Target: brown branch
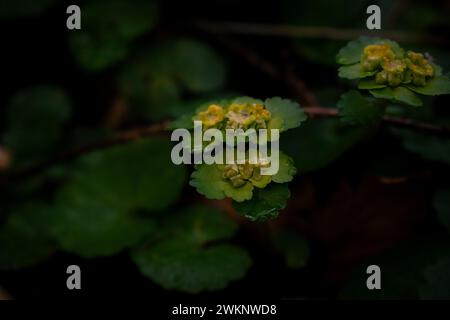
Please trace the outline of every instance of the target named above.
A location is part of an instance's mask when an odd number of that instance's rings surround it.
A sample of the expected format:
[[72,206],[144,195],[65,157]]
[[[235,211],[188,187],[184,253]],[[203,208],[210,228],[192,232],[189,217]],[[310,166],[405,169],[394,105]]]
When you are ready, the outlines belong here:
[[300,38],[322,39],[341,40],[350,40],[363,35],[375,35],[379,37],[386,37],[395,40],[404,42],[425,43],[431,43],[440,45],[449,44],[448,38],[427,34],[419,34],[397,31],[372,31],[361,29],[351,29],[330,27],[308,26],[280,25],[244,23],[234,22],[216,22],[200,21],[195,23],[196,26],[208,32],[219,34],[232,34],[249,35],[270,36]]
[[[19,180],[33,176],[55,165],[65,163],[85,154],[101,149],[133,141],[150,136],[162,134],[167,129],[169,122],[165,122],[157,123],[149,126],[136,128],[126,131],[118,133],[112,137],[107,139],[97,141],[88,145],[75,148],[60,154],[43,162],[16,173],[7,180]],[[409,119],[390,116],[384,116],[383,121],[387,124],[399,127],[408,128],[434,134],[442,135],[450,137],[450,127],[442,127],[428,123],[419,122]],[[334,108],[326,108],[318,106],[311,106],[304,109],[305,113],[311,118],[318,117],[339,117],[338,109]]]

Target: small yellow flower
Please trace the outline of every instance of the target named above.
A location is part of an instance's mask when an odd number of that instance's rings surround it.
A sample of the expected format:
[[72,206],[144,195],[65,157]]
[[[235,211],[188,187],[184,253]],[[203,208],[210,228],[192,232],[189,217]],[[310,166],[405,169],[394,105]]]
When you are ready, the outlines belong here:
[[223,166],[223,179],[231,184],[234,188],[238,188],[250,183],[254,186],[261,188],[265,187],[271,180],[271,176],[265,175],[261,175],[260,171],[262,167],[267,166],[263,164],[252,164],[248,163],[242,164],[231,164]]
[[228,120],[227,127],[235,129],[240,128],[244,129],[249,127],[255,124],[259,128],[266,128],[266,121],[270,120],[271,114],[263,105],[259,104],[246,104],[232,103],[229,107],[226,116]]
[[411,79],[413,84],[417,85],[422,86],[426,84],[427,77],[432,77],[434,74],[434,70],[432,66],[426,58],[421,53],[417,53],[409,51],[405,60],[408,67],[411,73]]
[[394,59],[395,59],[395,54],[391,48],[388,44],[376,44],[372,45],[365,46],[361,61],[361,66],[364,71],[373,71],[379,67],[381,63]]
[[198,120],[203,122],[202,123],[205,129],[212,127],[224,120],[225,116],[225,112],[223,108],[221,106],[214,104],[210,105],[209,105],[207,110],[199,113],[195,118],[194,116],[194,120]]
[[391,86],[397,86],[401,84],[404,78],[406,67],[406,63],[399,59],[393,59],[395,60],[384,61],[382,64],[382,71],[377,74],[375,79],[376,83],[381,84],[387,83]]

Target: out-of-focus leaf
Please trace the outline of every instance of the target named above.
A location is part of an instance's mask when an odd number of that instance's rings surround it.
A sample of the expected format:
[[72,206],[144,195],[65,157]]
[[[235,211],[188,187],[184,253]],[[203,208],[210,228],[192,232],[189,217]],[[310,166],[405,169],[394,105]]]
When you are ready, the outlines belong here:
[[32,0],[18,0],[16,1],[2,1],[0,4],[0,20],[12,20],[31,16],[41,14],[55,3],[58,1],[56,0],[38,0],[40,1]]
[[183,86],[192,92],[206,92],[219,89],[223,87],[226,79],[226,70],[224,62],[220,56],[217,53],[204,43],[190,39],[180,39],[174,43],[175,61],[172,62],[176,64],[176,76],[183,84]]
[[287,184],[271,184],[263,189],[258,189],[254,190],[254,195],[252,199],[244,202],[233,202],[236,211],[252,221],[265,221],[269,219],[276,218],[281,210],[285,208],[287,200],[290,196],[290,192],[288,188]]
[[421,86],[407,85],[407,87],[411,90],[424,95],[429,95],[433,96],[435,95],[450,94],[450,81],[448,77],[444,76],[438,76],[431,79],[427,82],[425,86]]
[[70,114],[70,104],[68,99],[63,91],[57,88],[45,86],[38,86],[20,92],[15,95],[8,106],[6,118],[7,118],[7,127],[3,139],[5,146],[13,152],[14,158],[21,163],[28,163],[35,160],[53,149],[56,143],[60,141],[62,129]]
[[295,165],[299,173],[305,173],[319,169],[329,164],[338,158],[355,144],[367,136],[370,130],[364,127],[343,127],[338,119],[321,119],[317,118],[312,121],[306,122],[299,128],[286,132],[281,139],[281,143],[282,149],[294,159]]
[[345,123],[356,125],[370,125],[375,124],[380,122],[384,113],[384,108],[378,104],[372,99],[367,98],[363,96],[357,91],[353,90],[341,95],[341,98],[338,103],[338,107],[340,112],[341,120]]
[[433,201],[434,207],[437,212],[437,216],[439,221],[450,231],[450,189],[442,189],[444,190],[439,190],[435,195]]
[[[426,278],[424,271],[430,266],[436,263],[440,257],[447,256],[449,252],[448,246],[448,242],[434,241],[422,241],[418,242],[408,243],[385,254],[371,258],[361,265],[354,269],[340,294],[340,298],[347,299],[418,299],[421,288],[426,282]],[[369,276],[366,272],[367,267],[372,264],[380,266],[381,272],[381,290],[367,290],[366,282]]]
[[400,86],[395,88],[387,87],[379,89],[373,89],[369,91],[374,97],[379,98],[390,100],[407,104],[413,106],[422,106],[423,104],[421,100],[415,93],[408,89]]
[[73,53],[76,59],[81,66],[88,70],[97,71],[111,66],[122,59],[127,55],[129,48],[131,42],[149,29],[155,24],[157,13],[156,3],[152,1],[122,1],[118,0],[110,1],[103,0],[93,2],[83,6],[82,13],[82,29],[71,33],[70,38],[70,45]]
[[173,166],[170,157],[170,144],[164,140],[156,139],[150,139],[135,142],[127,145],[114,147],[107,150],[95,152],[81,159],[72,178],[58,194],[53,224],[53,231],[57,239],[65,250],[89,257],[99,255],[106,255],[115,253],[138,242],[146,235],[154,231],[154,224],[151,220],[140,218],[134,214],[140,210],[148,210],[157,211],[164,210],[178,198],[186,178],[185,169],[181,166]]
[[309,254],[309,248],[307,243],[304,238],[297,234],[291,231],[279,231],[273,235],[273,239],[275,246],[278,250],[284,254],[286,262],[286,265],[290,268],[295,269],[305,267],[306,265]]
[[[172,116],[180,116],[181,97],[185,90],[190,93],[204,94],[222,88],[226,79],[225,64],[219,55],[204,43],[186,38],[168,40],[142,52],[129,64],[125,65],[118,79],[121,92],[128,100],[132,111],[137,111],[138,115],[143,115],[152,120],[159,120]],[[193,111],[188,107],[185,112]]]
[[51,239],[49,229],[49,218],[51,209],[47,206],[40,204],[33,204],[31,203],[15,209],[9,216],[5,223],[0,229],[0,269],[13,269],[27,267],[37,263],[48,257],[54,249],[54,244]]
[[162,238],[153,243],[134,251],[132,257],[142,273],[167,289],[174,289],[191,293],[206,291],[220,290],[227,286],[229,282],[242,278],[251,264],[251,260],[246,252],[238,247],[216,242],[230,238],[236,232],[236,225],[224,215],[211,208],[198,206],[189,208],[170,218],[169,222],[161,227]]
[[411,131],[411,130],[396,128],[392,128],[391,131],[397,136],[402,139],[403,145],[405,149],[411,152],[418,154],[427,160],[438,161],[450,164],[450,142],[448,138],[440,137],[433,135],[429,135]]
[[419,291],[421,299],[442,300],[450,300],[450,256],[447,256],[440,259],[432,265],[428,266],[425,270],[425,283],[421,287]]

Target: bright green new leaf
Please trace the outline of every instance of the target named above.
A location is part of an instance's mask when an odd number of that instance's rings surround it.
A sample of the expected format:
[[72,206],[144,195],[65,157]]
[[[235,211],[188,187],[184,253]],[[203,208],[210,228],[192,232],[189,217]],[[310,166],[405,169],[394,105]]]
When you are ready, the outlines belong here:
[[272,118],[278,119],[282,120],[280,128],[273,126],[272,129],[280,129],[281,132],[300,126],[301,123],[307,119],[307,117],[302,108],[300,108],[299,104],[289,100],[277,97],[265,99],[264,105],[271,112]]
[[293,159],[282,152],[280,152],[279,157],[279,169],[277,173],[273,176],[272,177],[272,181],[276,182],[277,183],[281,183],[290,182],[293,178],[297,171],[295,167]]
[[376,89],[384,88],[388,85],[382,84],[380,84],[376,83],[374,79],[361,79],[358,83],[358,89],[367,89],[365,90]]

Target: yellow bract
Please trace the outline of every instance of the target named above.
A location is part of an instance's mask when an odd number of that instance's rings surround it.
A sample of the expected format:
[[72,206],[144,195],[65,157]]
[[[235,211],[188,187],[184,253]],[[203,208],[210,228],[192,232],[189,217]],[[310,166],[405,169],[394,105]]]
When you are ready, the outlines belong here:
[[244,129],[254,124],[259,128],[267,128],[266,121],[270,120],[271,114],[263,105],[259,104],[246,104],[232,103],[229,107],[226,117],[228,120],[227,124],[227,128],[237,129],[240,128]]
[[411,82],[415,85],[422,86],[426,84],[427,79],[434,75],[434,71],[432,66],[422,53],[408,52],[405,58],[396,57],[394,52],[388,44],[374,44],[365,47],[361,58],[361,67],[363,71],[368,72],[376,71],[375,82],[378,84],[386,84],[392,87],[396,87],[405,82]]
[[391,48],[388,44],[378,44],[376,45],[369,45],[364,48],[364,50],[361,61],[362,69],[365,71],[373,71],[378,68],[381,63],[388,61],[395,58],[395,55]]
[[225,114],[225,113],[224,109],[220,106],[214,104],[210,105],[209,105],[207,110],[199,113],[198,115],[194,117],[194,120],[198,120],[203,122],[202,123],[205,129],[212,127],[224,120]]

